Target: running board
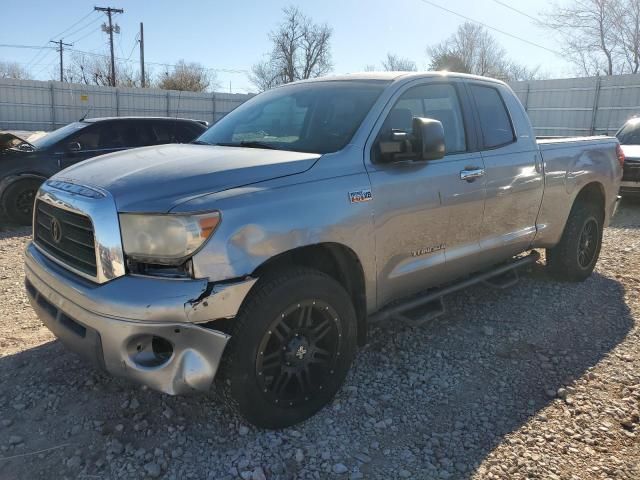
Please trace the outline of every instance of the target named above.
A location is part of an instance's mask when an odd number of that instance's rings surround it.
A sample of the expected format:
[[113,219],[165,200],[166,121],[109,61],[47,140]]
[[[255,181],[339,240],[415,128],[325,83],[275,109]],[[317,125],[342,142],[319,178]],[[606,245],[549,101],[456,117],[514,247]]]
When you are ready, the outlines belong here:
[[443,300],[444,296],[482,282],[498,288],[506,288],[515,284],[518,280],[516,269],[535,263],[540,257],[539,252],[533,251],[526,256],[519,258],[511,262],[499,266],[489,271],[476,274],[457,283],[425,294],[418,297],[414,297],[401,303],[393,305],[369,317],[369,323],[377,323],[390,318],[394,318],[411,326],[421,326],[446,312]]
[[484,280],[485,284],[491,287],[499,289],[504,289],[509,288],[517,284],[519,280],[519,275],[517,269],[512,269],[500,275]]

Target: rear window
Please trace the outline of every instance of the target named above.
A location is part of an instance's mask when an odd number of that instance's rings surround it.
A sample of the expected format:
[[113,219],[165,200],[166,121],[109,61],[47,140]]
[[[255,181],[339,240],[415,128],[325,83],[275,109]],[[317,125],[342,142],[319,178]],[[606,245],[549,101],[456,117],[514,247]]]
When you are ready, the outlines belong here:
[[633,119],[628,121],[616,135],[620,143],[624,145],[640,145],[640,119]]
[[508,112],[502,98],[496,88],[478,85],[471,85],[470,88],[478,111],[485,148],[494,148],[506,145],[515,141],[515,136]]

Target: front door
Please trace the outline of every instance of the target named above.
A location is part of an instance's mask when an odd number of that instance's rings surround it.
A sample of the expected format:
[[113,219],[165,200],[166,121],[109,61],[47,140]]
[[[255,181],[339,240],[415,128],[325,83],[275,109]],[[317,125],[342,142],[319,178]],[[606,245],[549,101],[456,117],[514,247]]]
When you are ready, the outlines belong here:
[[101,121],[84,128],[68,139],[63,146],[64,150],[61,154],[59,162],[61,170],[62,169],[85,160],[97,156],[129,148],[136,146],[134,130],[132,128],[132,122],[128,120],[115,120],[111,121]]
[[[476,135],[465,120],[471,113],[464,88],[454,80],[447,81],[439,80],[413,82],[401,89],[392,100],[379,121],[367,155],[366,163],[371,182],[375,230],[379,308],[395,299],[407,296],[455,277],[465,260],[469,260],[479,247],[479,236],[484,206],[484,167],[481,155],[475,148]],[[443,123],[447,152],[444,158],[430,161],[413,160],[391,161],[383,158],[380,147],[394,132],[405,132],[412,136],[412,117],[435,118]],[[467,179],[460,179],[466,172],[476,172]]]

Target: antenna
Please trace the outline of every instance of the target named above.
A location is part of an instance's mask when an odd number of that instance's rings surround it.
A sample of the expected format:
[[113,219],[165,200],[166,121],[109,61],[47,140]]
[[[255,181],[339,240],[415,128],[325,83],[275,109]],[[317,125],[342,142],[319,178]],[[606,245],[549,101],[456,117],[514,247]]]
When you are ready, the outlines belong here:
[[85,120],[87,116],[90,112],[92,110],[92,106],[90,106],[85,113],[78,121],[80,121],[80,122]]

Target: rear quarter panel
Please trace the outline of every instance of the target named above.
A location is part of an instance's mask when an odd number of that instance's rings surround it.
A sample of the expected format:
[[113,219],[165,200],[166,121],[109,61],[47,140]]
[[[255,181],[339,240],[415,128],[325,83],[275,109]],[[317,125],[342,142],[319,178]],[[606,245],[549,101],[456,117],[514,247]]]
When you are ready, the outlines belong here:
[[616,155],[617,140],[613,137],[587,137],[583,138],[538,140],[538,142],[544,166],[545,178],[545,189],[537,223],[538,230],[533,247],[552,247],[560,241],[567,219],[576,197],[585,186],[595,182],[600,186],[605,198],[605,225],[608,225],[617,198],[622,171]]

